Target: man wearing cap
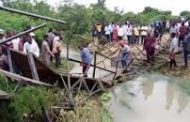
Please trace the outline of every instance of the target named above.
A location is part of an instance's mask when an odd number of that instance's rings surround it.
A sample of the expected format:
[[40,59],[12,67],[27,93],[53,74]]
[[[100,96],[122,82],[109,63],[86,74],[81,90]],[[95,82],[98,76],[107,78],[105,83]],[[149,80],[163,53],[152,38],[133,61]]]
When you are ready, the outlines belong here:
[[120,44],[121,48],[120,53],[122,57],[121,60],[121,62],[124,69],[127,65],[127,61],[129,56],[130,49],[128,45],[123,41],[120,41],[119,46]]
[[33,54],[37,57],[39,57],[40,53],[40,50],[38,45],[34,38],[32,38],[36,35],[34,33],[30,33],[29,36],[28,40],[26,40],[28,41],[24,43],[23,53],[24,52],[25,53],[29,52]]

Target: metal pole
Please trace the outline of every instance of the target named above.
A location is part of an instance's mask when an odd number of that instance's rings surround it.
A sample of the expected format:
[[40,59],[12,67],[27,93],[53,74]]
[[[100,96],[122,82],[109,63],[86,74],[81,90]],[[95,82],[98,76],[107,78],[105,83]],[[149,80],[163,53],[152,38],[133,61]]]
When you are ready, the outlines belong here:
[[6,42],[10,41],[21,36],[34,31],[45,26],[47,24],[45,23],[43,24],[42,24],[31,29],[21,32],[20,33],[9,38],[5,40],[0,42],[0,44],[2,44]]
[[97,56],[96,58],[96,53],[95,51],[94,58],[94,67],[93,74],[93,78],[95,78],[96,70],[96,60]]
[[58,23],[63,24],[67,23],[66,22],[62,20],[51,18],[46,16],[42,16],[40,15],[27,12],[15,9],[6,7],[0,6],[0,10],[2,10],[15,13],[23,15],[37,18],[46,20]]

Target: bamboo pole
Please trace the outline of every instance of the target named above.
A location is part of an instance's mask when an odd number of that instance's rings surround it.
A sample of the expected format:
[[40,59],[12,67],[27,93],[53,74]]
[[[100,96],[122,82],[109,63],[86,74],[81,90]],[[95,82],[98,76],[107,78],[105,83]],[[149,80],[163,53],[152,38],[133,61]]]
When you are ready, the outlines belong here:
[[63,24],[67,23],[66,22],[62,20],[51,18],[49,17],[36,14],[23,11],[11,8],[0,6],[0,10],[9,11],[7,12],[15,13],[23,15],[32,17],[46,20],[58,23]]
[[43,82],[42,82],[35,80],[25,77],[21,76],[17,74],[12,73],[4,70],[0,69],[0,74],[5,75],[7,77],[12,78],[10,79],[15,79],[17,81],[23,82],[27,84],[32,84],[45,86],[49,87],[53,87],[54,86]]
[[28,30],[21,32],[18,34],[6,39],[6,40],[0,42],[0,44],[2,44],[12,40],[19,37],[31,32],[32,32],[39,29],[40,28],[44,27],[46,24],[47,23],[44,23],[40,25]]

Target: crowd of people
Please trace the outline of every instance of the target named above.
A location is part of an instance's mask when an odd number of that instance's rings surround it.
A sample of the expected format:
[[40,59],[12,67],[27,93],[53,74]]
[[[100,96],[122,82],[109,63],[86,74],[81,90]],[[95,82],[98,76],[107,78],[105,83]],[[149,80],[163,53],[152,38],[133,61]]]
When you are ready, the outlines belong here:
[[105,36],[107,41],[107,43],[119,43],[119,44],[121,48],[121,62],[124,68],[127,64],[127,60],[130,54],[130,46],[137,45],[142,45],[144,50],[146,51],[147,59],[150,63],[151,60],[154,60],[155,44],[156,43],[161,43],[161,40],[163,33],[166,29],[166,22],[158,21],[145,26],[140,26],[137,24],[126,22],[125,24],[121,25],[113,23],[109,24],[105,24],[105,25],[97,23],[95,27],[94,25],[92,31],[92,37],[93,35],[94,42],[100,40],[102,36]]
[[[54,32],[52,29],[48,29],[50,30],[44,35],[42,44],[40,49],[39,46],[35,39],[35,33],[33,32],[29,33],[17,38],[10,41],[6,42],[3,44],[1,44],[0,49],[1,58],[0,65],[2,69],[9,70],[7,53],[7,49],[11,48],[25,54],[30,53],[32,53],[35,57],[40,58],[41,58],[43,62],[47,65],[50,65],[50,62],[52,62],[54,58],[56,66],[58,68],[61,63],[60,55],[61,51],[61,39],[62,39],[59,33],[58,32]],[[11,37],[15,35],[15,33],[7,33],[2,29],[0,29],[0,41],[4,41],[7,38]],[[31,27],[29,29],[29,26],[26,30],[30,29]]]
[[[117,43],[120,47],[121,63],[124,69],[127,67],[129,57],[131,54],[131,46],[136,45],[142,46],[144,51],[146,52],[147,62],[154,62],[155,48],[155,44],[161,44],[161,39],[164,31],[168,30],[170,34],[170,46],[169,50],[170,68],[177,66],[176,59],[176,55],[179,53],[180,49],[183,49],[185,67],[189,66],[188,65],[188,55],[190,52],[190,23],[181,22],[173,23],[169,26],[168,24],[160,21],[149,24],[148,26],[139,26],[139,25],[127,22],[123,25],[119,25],[114,23],[104,25],[99,23],[93,26],[92,31],[92,36],[94,41],[99,41],[105,35],[107,43],[113,43],[113,44]],[[31,53],[35,56],[42,59],[45,64],[49,65],[54,59],[56,63],[55,63],[58,68],[61,63],[60,57],[61,49],[61,42],[62,38],[58,32],[53,31],[53,29],[49,29],[49,31],[44,35],[42,43],[40,49],[38,44],[35,39],[35,33],[33,32],[29,33],[5,43],[0,46],[1,61],[0,62],[2,69],[9,70],[7,55],[7,49],[12,48],[16,50],[26,54]],[[88,66],[91,62],[92,56],[89,49],[87,44],[83,44],[83,45],[79,47],[80,50],[83,69],[82,70],[85,77],[87,77]],[[0,28],[0,41],[7,40],[5,39],[15,35],[15,33],[5,33],[5,31]],[[31,28],[26,28],[29,29]]]
[[93,26],[92,33],[92,34],[94,41],[101,40],[99,39],[103,36],[107,37],[106,38],[107,43],[113,43],[118,42],[121,48],[121,62],[124,68],[125,67],[126,67],[127,62],[130,52],[130,46],[137,45],[142,45],[146,53],[147,60],[149,63],[154,62],[155,48],[156,44],[162,45],[161,44],[161,42],[162,36],[164,32],[168,32],[170,33],[170,37],[169,41],[170,45],[169,52],[170,70],[174,64],[174,68],[175,67],[177,66],[176,61],[176,55],[179,53],[180,49],[183,50],[184,62],[184,66],[187,67],[188,65],[188,55],[190,52],[190,23],[182,20],[181,21],[171,22],[166,22],[158,21],[150,24],[146,26],[139,26],[139,25],[128,22],[122,25],[117,24],[113,23],[109,24],[108,23],[104,25],[104,24],[97,23],[97,24]]
[[147,36],[147,33],[150,32],[152,36],[153,35],[157,37],[161,35],[162,35],[164,28],[165,30],[166,24],[163,22],[160,21],[152,23],[150,25],[146,26],[140,26],[137,24],[135,24],[128,22],[122,25],[121,23],[120,25],[115,23],[108,24],[108,23],[104,25],[105,24],[101,24],[97,23],[97,24],[93,26],[92,31],[93,40],[96,41],[102,37],[103,36],[105,36],[107,40],[107,42],[117,42],[119,39],[119,37],[122,37],[123,40],[127,41],[129,45],[132,44],[141,44],[142,46],[144,39],[144,37]]
[[185,23],[183,20],[182,22],[174,23],[172,23],[170,30],[171,39],[170,44],[169,54],[170,64],[170,68],[175,67],[177,67],[176,60],[176,55],[180,53],[178,52],[181,50],[183,50],[184,62],[184,67],[187,68],[188,66],[188,56],[190,53],[190,21],[189,23]]

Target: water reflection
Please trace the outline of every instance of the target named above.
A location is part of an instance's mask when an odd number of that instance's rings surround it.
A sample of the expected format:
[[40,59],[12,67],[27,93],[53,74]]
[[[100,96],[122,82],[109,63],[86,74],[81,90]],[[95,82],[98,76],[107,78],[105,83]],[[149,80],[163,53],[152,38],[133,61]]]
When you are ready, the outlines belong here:
[[113,97],[109,104],[110,106],[109,110],[112,112],[113,116],[114,122],[189,122],[190,120],[190,108],[189,101],[190,97],[186,94],[185,90],[182,89],[178,83],[184,81],[168,78],[162,75],[153,74],[146,76],[142,76],[130,82],[120,85],[122,86],[118,86],[112,91],[114,92]]
[[175,84],[173,82],[169,82],[167,83],[166,92],[166,104],[165,108],[168,110],[169,110],[173,103],[175,95]]
[[149,96],[151,96],[153,92],[154,82],[150,81],[146,80],[148,81],[143,82],[142,86],[143,88],[144,99],[147,100]]
[[179,108],[178,109],[178,113],[182,113],[183,109],[184,111],[185,109],[188,105],[189,101],[189,97],[186,93],[180,92],[179,92],[177,100]]

